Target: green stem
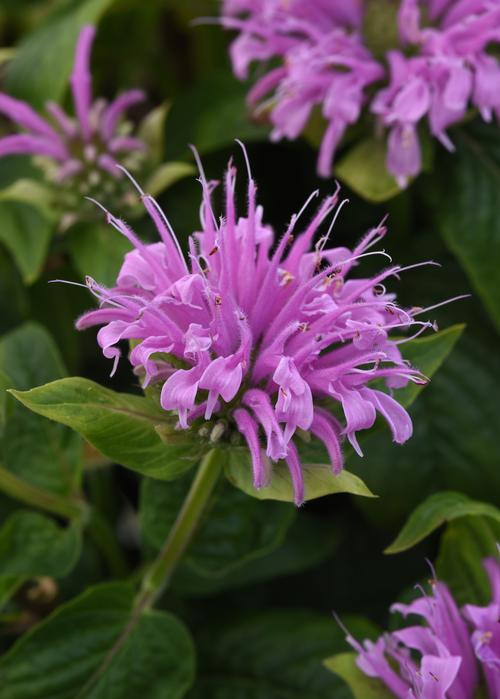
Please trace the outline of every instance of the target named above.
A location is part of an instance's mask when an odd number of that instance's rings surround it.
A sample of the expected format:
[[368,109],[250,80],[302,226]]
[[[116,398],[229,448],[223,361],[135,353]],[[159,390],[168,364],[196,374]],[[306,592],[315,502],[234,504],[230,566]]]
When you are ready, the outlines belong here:
[[153,563],[145,577],[137,601],[137,608],[143,609],[152,605],[168,584],[174,570],[189,544],[199,523],[219,476],[221,460],[220,450],[212,449],[204,457],[199,467],[186,498],[170,532],[157,558]]
[[66,498],[37,487],[21,479],[0,465],[0,490],[13,498],[33,507],[44,510],[52,514],[60,516],[70,520],[87,517],[87,507],[84,501],[74,498]]

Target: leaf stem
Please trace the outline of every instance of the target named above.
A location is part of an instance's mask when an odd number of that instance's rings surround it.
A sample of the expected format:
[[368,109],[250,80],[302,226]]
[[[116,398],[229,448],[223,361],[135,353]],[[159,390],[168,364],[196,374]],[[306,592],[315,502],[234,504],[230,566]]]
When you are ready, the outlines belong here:
[[0,465],[0,490],[13,498],[33,507],[44,510],[52,514],[60,516],[70,520],[81,519],[86,519],[88,515],[88,508],[84,501],[79,499],[66,497],[52,493],[31,484],[15,475],[4,467]]
[[190,543],[218,479],[221,468],[222,455],[219,449],[212,449],[203,458],[184,502],[164,544],[158,556],[144,577],[142,587],[136,602],[136,607],[143,609],[152,605],[167,585],[179,561]]

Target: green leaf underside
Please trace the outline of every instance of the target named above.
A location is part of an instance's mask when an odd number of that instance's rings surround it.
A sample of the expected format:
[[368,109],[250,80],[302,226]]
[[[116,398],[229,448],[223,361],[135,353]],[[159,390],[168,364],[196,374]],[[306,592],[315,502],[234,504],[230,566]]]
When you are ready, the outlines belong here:
[[14,96],[29,102],[40,110],[48,100],[60,101],[64,92],[73,67],[75,46],[80,29],[87,23],[94,24],[114,0],[70,0],[58,11],[53,13],[47,22],[30,33],[19,45],[14,58],[8,67],[5,83],[5,91]]
[[487,516],[500,523],[500,510],[489,504],[474,501],[460,493],[450,491],[434,494],[426,499],[411,515],[394,542],[384,551],[390,554],[404,551],[412,547],[425,538],[444,523],[469,515]]
[[184,626],[171,614],[155,611],[133,612],[133,590],[128,584],[110,583],[91,588],[74,600],[62,606],[48,618],[22,637],[0,661],[0,676],[2,683],[2,699],[113,699],[135,699],[142,695],[152,699],[180,699],[192,683],[194,671],[194,650],[188,633]]
[[[187,440],[186,436],[173,430],[165,436],[164,431],[168,426],[166,415],[148,399],[130,394],[117,393],[84,378],[67,378],[44,385],[26,392],[12,391],[13,395],[32,411],[68,426],[83,436],[95,447],[111,460],[138,472],[151,477],[168,480],[191,468],[200,454],[201,444]],[[158,426],[162,426],[162,439],[156,430]]]
[[[327,615],[295,611],[255,613],[250,617],[219,625],[206,625],[197,638],[199,650],[199,675],[194,688],[190,694],[190,699],[287,699],[349,699],[349,693],[343,682],[323,667],[323,658],[346,649],[344,631]],[[371,624],[354,617],[345,620],[354,635],[364,638],[373,636],[374,629]]]
[[491,602],[491,591],[490,584],[482,564],[483,560],[488,556],[498,560],[498,542],[500,542],[500,522],[495,518],[475,514],[462,517],[450,522],[441,538],[439,554],[436,562],[437,576],[448,584],[458,604],[473,604],[484,606]]
[[[293,486],[288,468],[282,461],[272,465],[270,484],[258,491],[253,487],[252,476],[251,458],[247,450],[234,448],[230,450],[229,462],[225,470],[227,478],[232,484],[246,493],[261,500],[273,499],[288,502],[294,502]],[[302,464],[301,468],[304,480],[305,490],[305,499],[310,500],[326,495],[338,493],[348,493],[368,497],[376,497],[358,477],[344,470],[339,475],[333,475],[330,464]]]
[[64,575],[71,569],[78,559],[81,545],[79,524],[73,524],[64,528],[58,525],[50,518],[34,511],[21,510],[12,514],[0,529],[0,577],[13,576],[35,577],[44,575],[56,577]]
[[[3,466],[20,478],[40,488],[63,495],[73,494],[80,487],[82,447],[80,437],[68,429],[41,418],[24,408],[11,398],[7,398],[9,417],[0,442],[0,460]],[[10,380],[9,387],[24,390],[65,375],[66,371],[55,343],[44,328],[33,323],[28,323],[2,337],[0,341],[0,370],[8,369]]]
[[358,668],[355,661],[357,657],[355,653],[341,653],[325,660],[324,664],[326,668],[343,679],[349,686],[355,699],[392,699],[393,695],[380,680],[368,677]]
[[13,257],[23,277],[25,283],[29,284],[35,281],[41,271],[53,229],[52,223],[45,218],[38,209],[27,203],[15,201],[0,201],[0,242],[6,247]]
[[[244,494],[222,479],[218,484],[197,534],[186,554],[182,564],[201,576],[219,578],[249,562],[271,552],[281,544],[296,513],[292,506],[277,502],[261,502]],[[191,484],[191,475],[170,482],[160,483],[147,479],[142,483],[140,514],[141,529],[146,542],[159,551],[173,523]]]

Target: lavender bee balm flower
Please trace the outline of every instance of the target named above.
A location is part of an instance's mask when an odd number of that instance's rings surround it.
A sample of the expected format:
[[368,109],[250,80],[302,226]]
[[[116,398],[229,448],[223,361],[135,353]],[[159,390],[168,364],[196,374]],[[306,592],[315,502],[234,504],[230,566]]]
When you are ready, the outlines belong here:
[[417,334],[431,324],[413,318],[421,309],[405,310],[397,306],[394,294],[387,291],[383,282],[404,270],[394,265],[374,276],[351,278],[351,273],[366,255],[388,255],[371,250],[386,233],[382,225],[370,231],[353,249],[325,247],[336,217],[325,234],[317,238],[319,229],[335,210],[338,192],[324,200],[308,223],[301,224],[313,194],[278,241],[264,219],[263,209],[256,203],[256,186],[249,171],[247,215],[239,217],[235,209],[236,170],[230,162],[225,177],[225,213],[218,221],[210,200],[215,183],[207,181],[199,164],[202,184],[201,229],[190,237],[187,261],[169,223],[154,199],[140,190],[142,200],[161,237],[160,243],[144,244],[125,223],[106,211],[107,220],[133,243],[135,249],[126,256],[114,288],[106,289],[92,280],[88,282],[101,307],[85,314],[76,322],[79,329],[101,324],[97,338],[105,356],[118,362],[120,340],[135,340],[129,361],[144,379],[144,387],[154,383],[161,388],[161,407],[177,415],[179,429],[197,427],[204,421],[224,420],[226,436],[241,434],[252,456],[254,487],[263,488],[269,480],[269,463],[285,459],[290,471],[297,505],[304,500],[304,486],[297,446],[297,432],[307,430],[326,445],[335,474],[343,468],[341,442],[344,435],[361,455],[356,433],[372,427],[378,413],[389,423],[395,443],[403,443],[412,435],[412,423],[406,411],[386,390],[414,382],[425,382],[425,378],[404,360],[391,332],[417,326]]
[[92,101],[90,63],[90,54],[96,28],[87,25],[81,30],[77,43],[71,85],[75,114],[75,118],[69,117],[59,104],[51,102],[46,105],[48,118],[40,117],[28,104],[4,94],[0,94],[0,111],[27,132],[0,138],[0,156],[23,154],[34,155],[49,179],[57,185],[57,203],[68,212],[86,203],[82,196],[96,193],[114,202],[123,191],[123,174],[116,166],[116,159],[120,159],[129,169],[136,170],[144,157],[146,145],[143,141],[130,135],[130,125],[123,121],[123,116],[127,109],[144,100],[145,96],[141,90],[133,89],[123,93],[109,104],[103,98]]

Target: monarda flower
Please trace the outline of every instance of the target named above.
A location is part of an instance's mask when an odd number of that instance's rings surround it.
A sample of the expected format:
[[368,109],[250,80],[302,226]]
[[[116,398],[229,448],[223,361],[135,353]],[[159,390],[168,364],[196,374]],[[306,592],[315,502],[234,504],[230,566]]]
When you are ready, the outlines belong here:
[[409,178],[419,173],[422,164],[417,126],[425,117],[432,135],[451,151],[454,147],[445,130],[462,119],[469,107],[476,107],[484,121],[500,116],[500,64],[496,54],[489,50],[500,38],[500,1],[495,0],[402,0],[398,3],[367,0],[363,3],[316,0],[224,0],[221,21],[224,27],[240,31],[230,50],[234,72],[239,79],[247,79],[251,63],[271,63],[273,67],[260,75],[247,97],[252,110],[267,112],[273,127],[272,139],[295,138],[305,129],[313,110],[320,109],[326,123],[318,160],[318,174],[329,177],[336,148],[348,126],[358,121],[363,109],[375,116],[377,131],[384,130],[388,133],[387,169],[403,187]]
[[216,183],[207,181],[199,163],[202,187],[201,230],[190,235],[187,260],[166,217],[153,198],[139,190],[144,205],[157,228],[161,241],[145,245],[124,222],[105,210],[106,220],[130,241],[135,249],[126,255],[115,286],[107,289],[90,279],[87,284],[99,301],[99,308],[85,313],[77,322],[78,330],[101,324],[97,339],[106,357],[118,362],[120,340],[134,341],[129,360],[147,387],[155,384],[160,390],[160,406],[177,416],[179,429],[207,430],[211,423],[232,444],[239,433],[245,440],[252,457],[254,486],[259,489],[268,484],[270,463],[284,459],[289,467],[297,505],[304,500],[304,488],[297,443],[299,433],[306,430],[325,444],[335,474],[343,468],[341,442],[344,435],[360,455],[357,433],[373,426],[378,412],[389,424],[395,442],[403,443],[412,435],[412,422],[406,411],[389,392],[410,382],[423,383],[426,379],[401,356],[399,340],[391,339],[389,334],[416,326],[418,333],[431,325],[414,319],[423,309],[401,309],[383,283],[404,270],[393,265],[372,277],[351,277],[351,273],[367,255],[388,255],[370,250],[385,236],[383,225],[371,230],[353,249],[326,247],[335,219],[325,234],[317,236],[322,223],[332,215],[337,203],[338,191],[324,200],[307,224],[300,225],[314,193],[277,242],[256,201],[256,186],[249,173],[247,215],[238,217],[235,207],[236,170],[230,162],[225,177],[225,216],[217,219],[210,200]]
[[90,70],[90,55],[96,28],[87,25],[81,30],[77,43],[71,83],[75,117],[68,116],[59,104],[50,101],[46,106],[47,115],[42,117],[27,104],[6,94],[0,94],[0,111],[26,132],[0,138],[0,156],[27,154],[34,156],[49,180],[57,186],[57,202],[67,214],[83,202],[82,195],[98,195],[108,201],[126,201],[123,174],[115,165],[117,158],[133,171],[137,170],[145,155],[146,143],[130,134],[131,124],[124,121],[123,117],[126,110],[145,99],[145,94],[140,90],[135,89],[124,92],[110,103],[103,99],[92,100],[92,80]]
[[[366,640],[362,646],[348,634],[347,639],[358,653],[357,665],[369,677],[379,678],[395,697],[402,699],[475,699],[480,696],[490,699],[500,699],[500,566],[497,559],[489,558],[483,562],[491,584],[492,596],[490,604],[485,607],[467,605],[459,609],[445,583],[433,580],[431,595],[424,594],[410,604],[394,604],[390,611],[399,612],[404,616],[415,615],[423,620],[423,624],[408,626],[383,636],[374,643]],[[480,687],[484,680],[485,687]]]

